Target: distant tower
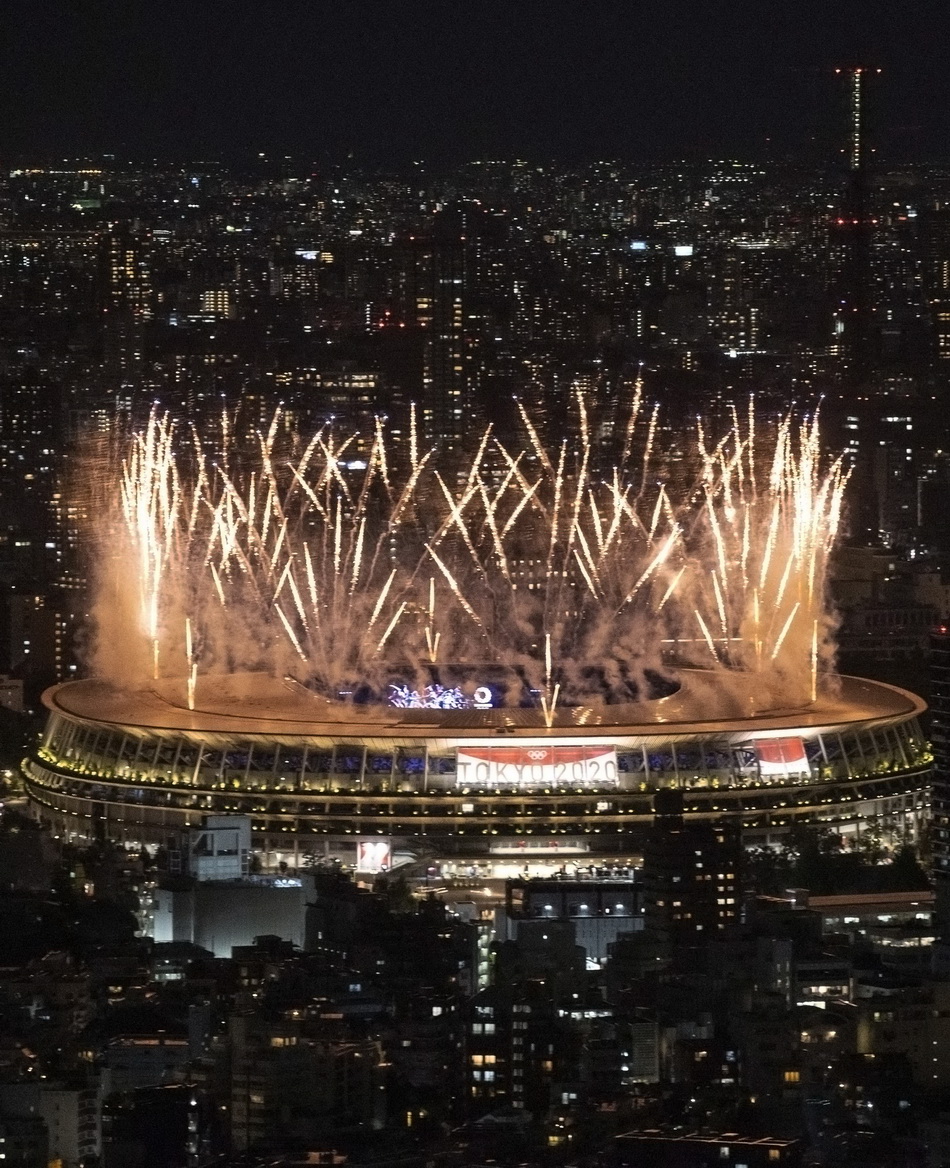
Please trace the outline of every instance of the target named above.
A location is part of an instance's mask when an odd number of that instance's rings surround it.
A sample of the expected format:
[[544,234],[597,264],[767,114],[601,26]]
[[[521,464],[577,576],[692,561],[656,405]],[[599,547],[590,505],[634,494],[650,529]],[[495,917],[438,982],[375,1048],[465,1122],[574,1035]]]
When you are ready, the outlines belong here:
[[865,95],[868,77],[873,73],[880,74],[881,69],[871,70],[865,67],[855,67],[836,71],[839,74],[844,73],[848,83],[850,116],[849,141],[849,168],[852,173],[864,172],[866,166],[866,139],[864,121],[866,114],[865,107]]
[[847,85],[848,115],[847,147],[848,173],[839,213],[833,225],[839,253],[837,288],[834,319],[836,339],[846,363],[845,380],[853,387],[865,382],[873,364],[872,323],[873,310],[871,252],[874,224],[870,204],[869,177],[869,148],[867,130],[867,104],[869,84],[882,70],[863,66],[836,69]]
[[839,356],[841,419],[845,446],[852,459],[852,526],[855,539],[880,539],[883,505],[879,467],[880,445],[880,406],[872,382],[879,355],[873,327],[875,305],[873,292],[872,247],[875,224],[871,209],[869,163],[872,151],[868,139],[868,101],[870,85],[881,71],[861,65],[835,70],[846,92],[847,132],[845,151],[847,170],[838,211],[830,226],[830,243],[836,266],[832,277],[834,342]]

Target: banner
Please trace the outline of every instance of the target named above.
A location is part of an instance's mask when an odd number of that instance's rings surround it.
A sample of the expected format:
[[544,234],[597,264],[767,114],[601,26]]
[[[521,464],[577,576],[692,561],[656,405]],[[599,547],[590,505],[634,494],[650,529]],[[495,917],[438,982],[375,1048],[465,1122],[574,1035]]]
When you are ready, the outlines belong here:
[[462,786],[543,788],[548,787],[597,787],[617,784],[616,750],[599,746],[539,746],[467,747],[457,750],[457,785]]
[[754,740],[754,745],[758,759],[760,774],[764,777],[797,775],[811,772],[802,737],[786,737]]
[[389,871],[392,865],[391,843],[389,839],[373,838],[363,838],[356,841],[357,854],[356,870],[361,873],[374,874]]

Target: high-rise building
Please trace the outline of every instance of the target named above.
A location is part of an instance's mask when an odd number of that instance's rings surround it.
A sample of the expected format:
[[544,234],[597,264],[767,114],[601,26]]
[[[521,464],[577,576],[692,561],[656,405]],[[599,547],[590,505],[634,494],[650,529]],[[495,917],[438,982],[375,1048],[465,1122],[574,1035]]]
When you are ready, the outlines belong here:
[[104,358],[105,374],[123,383],[141,376],[144,351],[144,326],[152,318],[152,282],[148,234],[124,224],[115,224],[103,238],[101,260]]
[[924,294],[929,305],[933,332],[933,352],[937,363],[950,361],[950,204],[937,200],[935,205],[927,209],[919,218],[919,228],[923,266]]
[[473,267],[477,265],[479,250],[471,235],[478,230],[478,210],[463,206],[445,207],[434,216],[426,232],[402,240],[395,248],[396,261],[392,292],[397,319],[408,328],[417,330],[421,351],[421,392],[411,386],[411,395],[418,403],[422,433],[428,440],[455,446],[471,431],[478,376],[478,312],[473,304]]
[[736,922],[738,915],[738,871],[741,860],[741,848],[738,831],[726,820],[701,823],[684,821],[682,793],[676,788],[657,791],[654,801],[654,823],[645,843],[643,855],[643,901],[646,936],[660,944],[673,947],[702,943]]
[[465,333],[464,329],[465,255],[461,240],[444,238],[433,242],[424,257],[426,282],[417,290],[417,311],[420,324],[427,330],[424,345],[422,411],[424,424],[433,437],[453,442],[461,436],[468,398],[464,362]]
[[212,288],[202,292],[200,296],[200,313],[206,317],[229,319],[234,315],[234,308],[231,291],[226,288]]

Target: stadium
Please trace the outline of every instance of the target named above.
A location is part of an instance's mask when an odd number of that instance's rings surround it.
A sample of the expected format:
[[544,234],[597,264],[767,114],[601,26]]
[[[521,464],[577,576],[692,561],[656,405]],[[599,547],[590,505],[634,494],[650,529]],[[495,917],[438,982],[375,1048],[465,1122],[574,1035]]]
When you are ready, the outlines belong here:
[[48,721],[38,749],[22,764],[27,791],[38,816],[65,839],[110,838],[128,843],[167,844],[208,815],[247,815],[265,867],[335,859],[368,872],[412,861],[499,876],[621,862],[637,855],[639,835],[651,819],[653,794],[663,787],[681,788],[687,819],[732,818],[747,844],[774,842],[798,823],[820,824],[850,836],[874,821],[911,840],[926,808],[931,757],[918,722],[925,703],[904,689],[846,676],[812,702],[796,708],[759,708],[755,675],[682,669],[676,690],[649,702],[567,706],[545,716],[537,709],[494,707],[491,686],[476,687],[457,708],[411,708],[385,703],[329,702],[292,681],[254,673],[202,677],[189,709],[182,681],[162,680],[132,692],[95,679],[64,683],[45,692]]

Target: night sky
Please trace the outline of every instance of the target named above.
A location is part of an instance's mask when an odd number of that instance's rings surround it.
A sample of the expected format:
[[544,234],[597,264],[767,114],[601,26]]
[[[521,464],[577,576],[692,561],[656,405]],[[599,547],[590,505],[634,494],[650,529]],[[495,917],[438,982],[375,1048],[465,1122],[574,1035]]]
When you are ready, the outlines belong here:
[[832,70],[835,63],[869,62],[884,67],[877,100],[877,137],[883,157],[897,161],[950,157],[950,6],[945,0],[583,0],[90,0],[0,0],[0,158],[107,151],[130,157],[235,157],[259,151],[338,160],[352,152],[357,165],[384,166],[422,158],[441,164],[494,156],[580,161],[609,156],[637,159],[689,157],[828,159],[841,127]]

